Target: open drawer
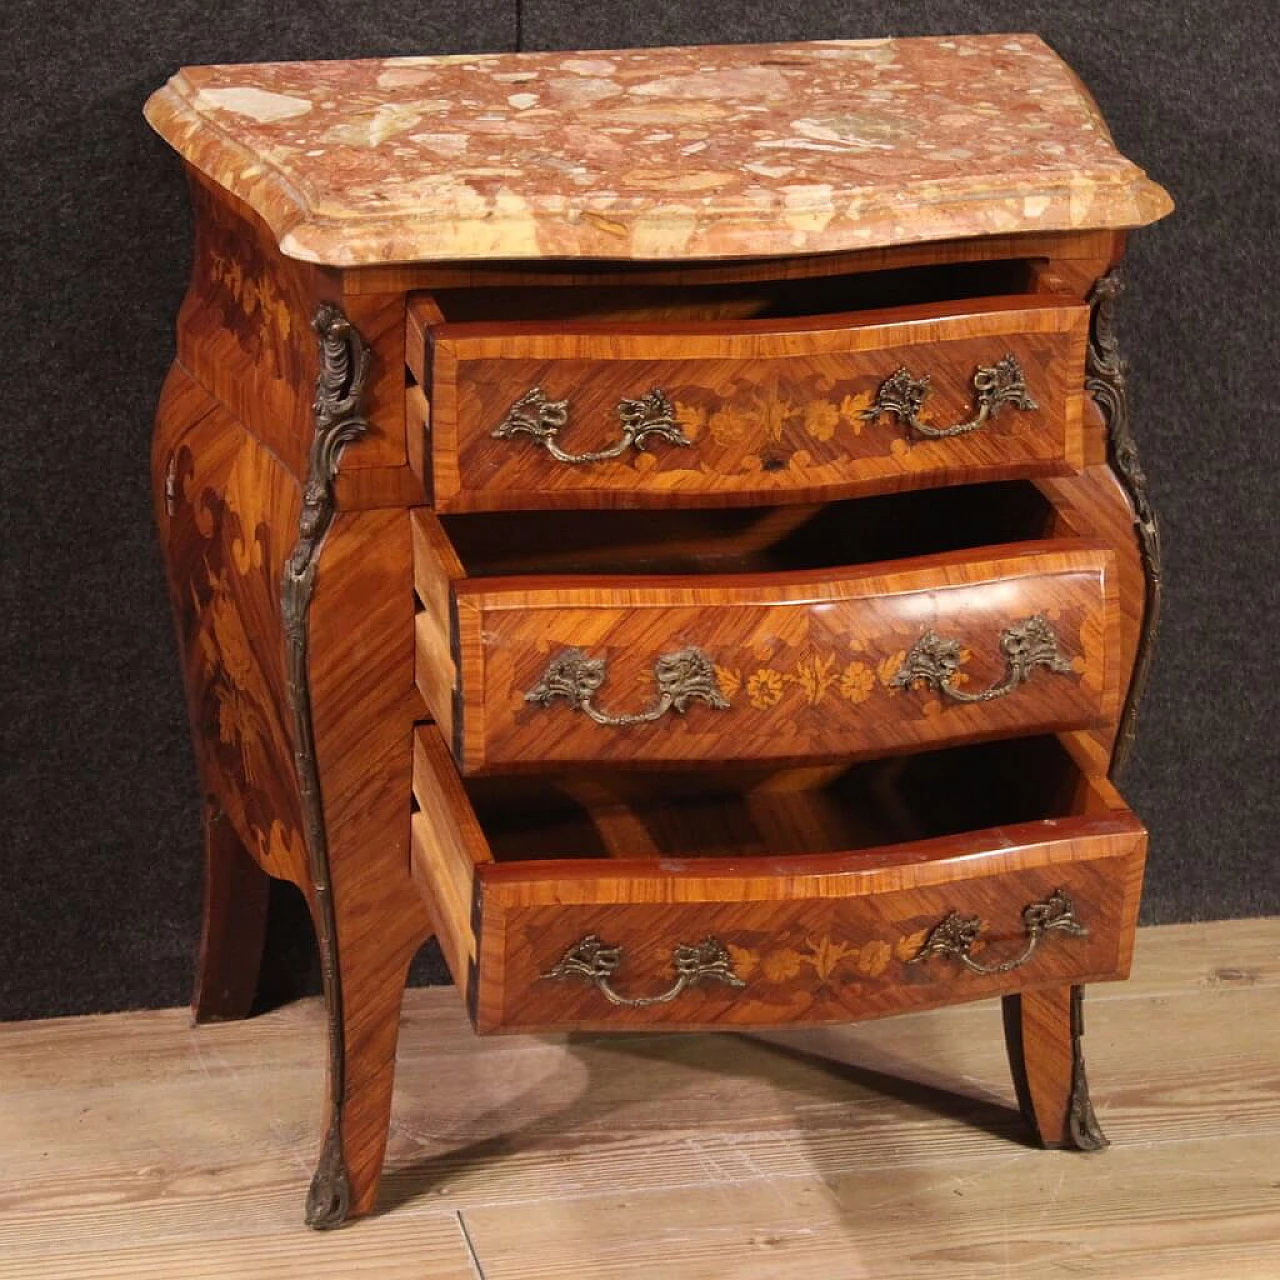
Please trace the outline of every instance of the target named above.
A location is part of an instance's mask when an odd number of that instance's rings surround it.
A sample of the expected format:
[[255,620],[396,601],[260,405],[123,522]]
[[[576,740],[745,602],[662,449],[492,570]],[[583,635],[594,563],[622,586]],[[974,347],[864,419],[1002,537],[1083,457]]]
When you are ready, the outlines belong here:
[[1144,829],[1107,781],[1082,774],[1067,738],[1036,738],[823,769],[485,779],[463,784],[434,725],[416,731],[412,863],[451,970],[478,1031],[650,1027],[728,1028],[855,1020],[1030,988],[1124,978],[1128,974],[1146,845]]
[[[514,290],[513,297],[489,298],[485,290],[419,296],[409,302],[408,369],[425,399],[430,499],[438,511],[805,501],[959,482],[1068,473],[1082,466],[1082,408],[1089,309],[1082,300],[1031,292],[1030,263],[971,264],[702,292],[645,298],[646,290]],[[974,287],[1010,291],[1005,296],[967,296]]]
[[1114,718],[1121,699],[1115,555],[1102,541],[1062,536],[1052,507],[1029,485],[992,485],[907,494],[813,507],[642,512],[561,512],[439,517],[425,510],[414,513],[418,683],[464,774],[598,762],[792,761],[863,756],[948,742],[1098,726]]

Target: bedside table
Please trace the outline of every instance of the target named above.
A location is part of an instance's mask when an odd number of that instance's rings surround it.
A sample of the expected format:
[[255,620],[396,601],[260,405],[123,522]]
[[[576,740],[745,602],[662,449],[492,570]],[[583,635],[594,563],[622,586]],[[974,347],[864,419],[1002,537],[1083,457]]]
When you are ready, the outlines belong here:
[[188,164],[196,224],[195,263],[154,438],[155,489],[206,808],[206,899],[195,1016],[243,1017],[253,999],[272,875],[304,890],[319,939],[329,1026],[328,1120],[306,1218],[320,1228],[373,1209],[386,1142],[401,995],[410,958],[434,934],[477,1030],[745,1029],[848,1021],[1000,995],[1021,1111],[1045,1146],[1100,1147],[1080,1049],[1082,986],[1128,975],[1147,837],[1112,783],[1129,745],[1158,603],[1159,541],[1132,438],[1111,313],[1125,233],[1170,211],[1168,196],[1115,150],[1096,107],[1070,71],[1035,36],[1012,36],[186,68],[149,100],[146,117]]

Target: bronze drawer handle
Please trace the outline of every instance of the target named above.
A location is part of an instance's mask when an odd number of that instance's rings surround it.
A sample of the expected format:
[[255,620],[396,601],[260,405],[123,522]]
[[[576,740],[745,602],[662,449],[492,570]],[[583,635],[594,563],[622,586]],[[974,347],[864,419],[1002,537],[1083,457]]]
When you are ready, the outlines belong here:
[[1034,668],[1042,666],[1055,673],[1068,674],[1074,669],[1060,649],[1057,634],[1043,614],[1037,614],[1001,631],[1000,644],[1006,660],[1006,674],[1003,680],[981,692],[969,693],[954,684],[963,660],[962,641],[940,636],[932,630],[927,630],[908,653],[901,667],[892,680],[893,687],[908,690],[920,683],[928,684],[958,703],[981,703],[1006,695],[1029,679]]
[[967,917],[953,911],[930,931],[919,953],[907,962],[914,965],[933,956],[957,960],[973,972],[984,975],[998,975],[1016,970],[1031,959],[1044,936],[1051,932],[1061,932],[1073,937],[1089,937],[1089,930],[1075,919],[1073,902],[1063,890],[1057,889],[1047,900],[1027,906],[1021,915],[1027,940],[1023,951],[1015,957],[999,964],[985,965],[973,959],[970,953],[980,934],[982,921],[976,917]]
[[606,659],[591,659],[581,648],[566,649],[552,659],[534,688],[525,694],[525,701],[547,707],[557,698],[563,698],[598,725],[622,727],[655,721],[670,711],[684,715],[691,699],[697,699],[718,710],[728,709],[731,705],[720,689],[710,655],[696,647],[688,647],[658,658],[653,666],[658,698],[648,710],[638,713],[609,714],[593,705],[593,698],[606,679]]
[[733,972],[732,960],[726,948],[714,937],[708,936],[695,945],[678,944],[673,950],[672,963],[676,973],[676,980],[665,992],[654,996],[625,997],[612,988],[611,979],[622,962],[622,947],[605,944],[594,934],[585,937],[568,949],[556,965],[540,977],[546,980],[582,981],[594,985],[612,1004],[632,1008],[642,1008],[671,1002],[688,989],[710,979],[739,989],[747,984]]
[[559,462],[575,465],[613,460],[632,448],[639,452],[646,451],[650,437],[656,437],[676,446],[689,447],[693,444],[676,421],[674,407],[664,391],[656,387],[638,400],[622,399],[615,408],[622,427],[622,437],[602,450],[577,454],[567,452],[558,445],[557,435],[569,423],[570,407],[568,400],[549,401],[542,387],[536,386],[515,401],[500,424],[490,433],[493,439],[510,439],[522,434],[529,436]]
[[874,403],[860,414],[863,419],[873,421],[883,414],[895,416],[917,434],[932,439],[955,437],[978,430],[1007,403],[1023,410],[1037,410],[1040,406],[1029,394],[1021,366],[1013,354],[1007,354],[993,366],[978,366],[971,381],[976,394],[976,413],[969,421],[947,427],[934,427],[920,420],[919,416],[930,390],[930,375],[917,378],[904,366],[899,368],[880,385]]

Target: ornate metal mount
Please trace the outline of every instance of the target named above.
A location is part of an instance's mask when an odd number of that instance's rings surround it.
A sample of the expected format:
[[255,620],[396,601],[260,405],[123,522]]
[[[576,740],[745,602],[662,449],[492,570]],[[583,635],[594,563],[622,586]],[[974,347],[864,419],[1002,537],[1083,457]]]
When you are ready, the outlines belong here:
[[712,659],[698,647],[688,647],[658,658],[653,667],[658,697],[647,711],[630,714],[612,714],[602,711],[593,704],[594,696],[606,680],[606,659],[591,659],[583,650],[575,648],[564,650],[551,661],[538,682],[525,696],[525,701],[547,707],[557,698],[563,698],[598,725],[621,727],[654,721],[671,711],[684,715],[691,700],[696,699],[717,710],[729,709],[730,703],[718,685]]
[[880,385],[875,401],[861,416],[873,421],[884,414],[895,416],[918,435],[933,439],[949,438],[977,431],[1007,403],[1023,411],[1039,409],[1039,405],[1029,394],[1022,368],[1013,354],[1007,354],[994,365],[977,367],[972,379],[976,400],[976,413],[968,421],[946,427],[933,427],[919,418],[930,390],[930,374],[917,378],[905,367],[900,367]]
[[1000,634],[1000,646],[1006,660],[1006,676],[998,683],[978,693],[967,692],[954,683],[963,662],[964,646],[961,641],[940,636],[932,630],[927,631],[909,652],[892,682],[893,687],[908,690],[920,683],[930,685],[952,700],[963,703],[985,702],[1006,695],[1029,679],[1034,668],[1042,666],[1055,673],[1068,674],[1073,670],[1071,663],[1061,652],[1057,634],[1043,614],[1037,614],[1009,627]]
[[1068,1116],[1068,1133],[1073,1145],[1080,1151],[1100,1151],[1110,1145],[1097,1119],[1091,1100],[1085,1066],[1082,1043],[1084,1030],[1083,1015],[1084,987],[1073,985],[1071,1005],[1072,1078]]
[[1132,432],[1127,386],[1128,364],[1121,356],[1114,328],[1114,305],[1124,288],[1118,268],[1097,280],[1088,298],[1093,309],[1086,363],[1085,387],[1100,408],[1107,425],[1110,461],[1132,504],[1134,522],[1143,560],[1146,582],[1145,603],[1139,647],[1111,762],[1111,777],[1118,777],[1129,755],[1135,735],[1137,709],[1148,682],[1155,637],[1158,627],[1162,585],[1162,550],[1157,519],[1147,491],[1147,481]]
[[676,974],[675,982],[663,993],[653,996],[625,997],[613,989],[610,981],[622,962],[623,948],[605,944],[595,935],[588,935],[572,946],[552,969],[540,976],[545,980],[581,981],[593,985],[613,1004],[631,1008],[641,1008],[672,1002],[688,989],[706,981],[716,981],[732,987],[742,988],[747,984],[734,973],[730,954],[715,937],[708,936],[695,945],[677,945],[673,951],[672,963]]
[[342,1225],[347,1215],[351,1195],[340,1132],[346,1080],[343,1035],[343,995],[338,960],[336,919],[315,745],[309,672],[309,614],[323,543],[335,514],[334,482],[343,448],[369,431],[361,410],[371,357],[369,348],[338,307],[324,303],[312,320],[319,339],[319,364],[313,408],[314,428],[297,541],[282,573],[282,611],[287,651],[289,695],[293,713],[295,762],[316,911],[317,935],[327,1013],[329,1052],[329,1113],[327,1134],[306,1202],[306,1223],[324,1230]]
[[569,421],[570,405],[568,400],[549,401],[542,387],[536,386],[515,401],[500,424],[490,433],[494,439],[511,439],[521,434],[529,436],[559,462],[575,465],[611,460],[619,457],[632,447],[639,452],[646,451],[651,436],[677,446],[691,447],[693,443],[676,422],[674,407],[665,392],[655,387],[640,399],[622,399],[615,409],[623,430],[621,438],[602,450],[577,454],[567,452],[559,446],[557,436]]
[[178,454],[175,449],[169,456],[164,475],[164,508],[167,516],[173,517],[176,511],[179,499],[178,472]]
[[971,952],[979,937],[982,928],[980,918],[963,916],[953,912],[931,930],[919,952],[908,963],[915,964],[934,956],[957,960],[973,972],[984,975],[1003,974],[1017,969],[1029,961],[1036,952],[1043,937],[1050,932],[1061,932],[1074,937],[1087,937],[1089,930],[1075,919],[1073,901],[1059,888],[1047,900],[1027,906],[1023,912],[1023,923],[1027,941],[1023,951],[1012,959],[993,965],[985,965],[973,959]]

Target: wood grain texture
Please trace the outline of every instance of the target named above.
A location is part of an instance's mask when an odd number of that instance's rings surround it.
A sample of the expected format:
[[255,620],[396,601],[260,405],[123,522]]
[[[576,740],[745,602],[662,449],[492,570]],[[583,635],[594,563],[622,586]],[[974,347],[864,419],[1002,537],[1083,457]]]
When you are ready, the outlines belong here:
[[[343,457],[311,615],[311,688],[344,1003],[340,1027],[347,1075],[342,1127],[356,1215],[373,1208],[386,1141],[404,976],[411,954],[434,931],[482,1025],[618,1025],[594,1012],[595,989],[544,996],[545,949],[567,947],[581,929],[616,925],[628,962],[618,980],[649,993],[665,980],[672,945],[697,923],[735,934],[736,962],[771,987],[746,1022],[818,1020],[1122,973],[1129,966],[1143,832],[1099,778],[1131,659],[1130,530],[1107,471],[1100,422],[1080,390],[1087,285],[1120,251],[1118,233],[1013,237],[794,261],[644,265],[624,272],[594,264],[423,265],[340,272],[284,260],[255,214],[193,172],[198,245],[191,286],[179,322],[179,361],[162,397],[152,469],[205,793],[228,817],[210,830],[206,932],[197,1014],[237,1017],[250,1001],[266,871],[300,883],[315,908],[294,777],[279,599],[281,565],[297,537],[318,364],[311,322],[319,302],[340,304],[372,349],[365,437]],[[1059,817],[875,840],[847,799],[831,810],[813,798],[838,784],[839,767],[820,762],[754,783],[742,805],[712,803],[692,826],[702,858],[669,856],[689,804],[663,818],[597,779],[578,778],[568,797],[588,817],[589,839],[560,861],[546,813],[498,831],[451,794],[462,786],[451,766],[419,783],[411,814],[412,726],[432,707],[440,722],[429,734],[474,734],[477,702],[501,746],[484,768],[610,758],[586,737],[586,718],[562,705],[530,720],[520,662],[572,643],[610,654],[609,709],[637,710],[649,697],[649,665],[666,642],[681,636],[739,644],[718,675],[761,720],[758,736],[696,728],[697,707],[677,727],[688,739],[656,763],[763,756],[826,759],[1067,726],[1078,769]],[[482,576],[427,517],[413,525],[407,511],[440,492],[441,427],[454,412],[458,506],[608,506],[635,498],[627,486],[576,491],[529,467],[549,460],[530,448],[496,451],[468,402],[524,379],[563,376],[595,397],[572,427],[586,449],[637,371],[683,387],[680,421],[717,455],[691,486],[676,481],[657,445],[642,481],[658,506],[693,501],[728,509],[762,496],[786,509],[711,544],[659,536],[630,545],[626,579],[545,564],[546,579]],[[1033,474],[1054,510],[1050,523],[981,544],[1035,538],[1019,548],[945,553],[915,582],[896,564],[835,575],[830,564],[735,581],[744,594],[708,601],[716,554],[752,560],[795,535],[816,499]],[[970,688],[992,683],[1003,673],[995,641],[1008,618],[996,595],[1001,574],[1010,608],[1044,609],[1069,638],[1070,676],[1039,672],[1010,698],[966,711],[915,689],[875,716],[912,627],[962,621],[993,632],[985,645],[963,636]],[[1043,410],[1005,413],[973,436],[907,447],[853,412],[886,362],[929,356],[938,421],[968,416],[972,369],[1016,348]],[[1023,898],[1067,886],[1097,926],[1087,939],[1053,938],[1018,983],[905,962],[906,941],[954,906],[980,914],[991,955],[1016,947]],[[867,313],[873,275],[967,263],[1022,270],[1033,296],[929,308]],[[866,286],[820,316],[862,308],[856,318],[762,319],[779,288],[843,290],[842,274]],[[408,289],[506,290],[499,314],[526,318],[486,331],[480,294],[432,309]],[[677,580],[638,567],[674,549],[705,561]],[[425,1266],[450,1275],[458,1260],[445,1234],[432,1235]],[[901,824],[914,806],[888,774],[880,800]],[[451,411],[441,342],[453,342],[459,397]],[[673,300],[631,300],[630,286],[673,290]],[[146,1268],[152,1256],[124,1248],[120,1267]],[[208,1255],[233,1267],[248,1252],[230,1247]],[[880,727],[864,739],[854,713]],[[522,841],[532,863],[507,861]],[[766,850],[743,868],[753,838]]]
[[[1106,642],[1117,672],[1117,688],[1127,692],[1132,679],[1145,617],[1146,597],[1144,564],[1135,525],[1134,509],[1124,489],[1105,462],[1106,446],[1100,430],[1087,433],[1086,439],[1096,439],[1100,448],[1100,458],[1077,476],[1048,478],[1037,482],[1037,487],[1054,504],[1059,534],[1097,537],[1106,540],[1114,557],[1118,607]],[[1107,772],[1115,746],[1123,697],[1109,708],[1106,723],[1089,731],[1095,772]]]
[[[659,782],[648,805],[629,806],[616,795],[587,812],[592,827],[576,837],[563,819],[551,818],[565,843],[541,848],[538,860],[498,861],[435,728],[419,729],[415,759],[415,869],[449,941],[455,981],[471,1001],[477,1030],[775,1025],[864,1018],[1039,985],[1121,978],[1127,973],[1145,852],[1145,832],[1113,790],[1089,786],[1069,798],[1070,815],[894,846],[843,847],[858,811],[827,790],[758,789],[713,800],[687,796],[673,800]],[[674,948],[713,936],[729,950],[742,990],[709,980],[668,1003],[636,1008],[612,1006],[590,983],[545,978],[574,944],[591,935],[624,951],[619,977],[629,996],[654,996],[671,985]],[[1022,967],[992,977],[973,973],[942,957],[915,963],[930,931],[953,911],[983,920],[982,963],[1013,959],[1026,939],[1022,911],[1061,889],[1070,894],[1088,938],[1052,938]],[[506,827],[523,828],[526,848],[546,813],[535,809],[523,817],[509,802],[494,802],[490,813]],[[717,778],[704,786],[711,797],[725,783]]]
[[244,432],[225,407],[212,400],[181,366],[174,366],[162,400],[153,443],[152,464],[155,516],[166,561],[201,786],[215,806],[224,809],[238,838],[266,872],[305,887],[308,882],[289,717],[280,602],[281,569],[296,536],[301,501],[296,480],[267,449]]
[[248,1017],[256,994],[266,932],[270,881],[240,841],[225,812],[216,801],[209,800],[203,817],[205,868],[204,903],[200,946],[192,1005],[194,1019],[199,1023]]
[[[905,487],[1073,471],[1081,464],[1081,405],[1088,308],[1059,298],[1034,295],[793,320],[747,320],[660,324],[446,324],[429,331],[429,370],[415,371],[431,396],[431,465],[436,508],[443,511],[707,500],[745,503],[883,492]],[[601,449],[622,436],[616,406],[660,388],[673,404],[689,448],[658,441],[611,461],[572,465],[557,461],[527,436],[495,440],[491,434],[519,398],[536,386],[570,405],[571,421],[560,437],[561,448],[578,453]],[[1008,353],[1020,361],[1037,410],[1002,409],[977,431],[945,440],[924,440],[891,416],[863,419],[882,383],[901,366],[931,380],[924,421],[939,428],[970,420],[976,410],[972,380],[978,367],[996,364]]]
[[[659,762],[856,756],[908,746],[1099,724],[1113,714],[1121,694],[1118,671],[1108,661],[1108,641],[1118,625],[1114,569],[1108,547],[1086,539],[960,551],[896,563],[769,574],[457,578],[445,531],[430,513],[418,513],[419,584],[431,616],[419,654],[420,682],[434,716],[452,723],[463,772],[598,760]],[[728,710],[693,702],[686,713],[621,727],[596,724],[562,698],[543,706],[527,700],[554,659],[572,649],[607,661],[606,680],[595,701],[609,714],[642,712],[654,702],[654,663],[689,646],[708,654]],[[1072,672],[1039,670],[1006,697],[961,705],[926,687],[904,689],[892,683],[908,653],[930,629],[965,646],[964,689],[978,691],[1000,685],[1007,669],[1000,634],[1038,613],[1050,620]],[[451,580],[450,643],[454,693],[446,698],[441,579]]]
[[405,300],[402,293],[346,295],[342,274],[282,257],[269,230],[246,205],[189,168],[190,192],[196,224],[192,278],[178,318],[178,360],[198,383],[299,478],[304,478],[312,431],[312,400],[318,364],[311,321],[321,302],[340,303],[374,351],[368,395],[369,427],[358,451],[345,460],[337,491],[343,508],[406,506],[422,499],[422,489],[409,452],[404,402]]
[[[366,1212],[376,1196],[390,1103],[400,999],[410,958],[432,930],[410,877],[408,853],[412,724],[423,712],[413,681],[412,561],[408,512],[375,510],[341,515],[326,541],[312,613],[312,703],[338,933],[338,966],[347,997],[344,1027],[348,1084],[343,1133],[355,1213]],[[157,517],[166,551],[203,783],[213,808],[223,808],[236,834],[264,870],[299,885],[316,911],[294,767],[280,599],[281,568],[297,536],[301,497],[291,472],[178,370],[162,405],[154,456]],[[226,849],[210,837],[202,962],[196,996],[197,1016],[243,1015],[250,1000],[249,957],[261,949],[261,888],[248,876],[227,866]]]
[[[343,272],[347,294],[485,287],[554,289],[608,285],[676,286],[689,288],[715,284],[786,279],[817,279],[845,274],[895,270],[944,262],[958,262],[1043,259],[1073,267],[1082,262],[1092,274],[1089,283],[1122,256],[1126,235],[1123,231],[1082,230],[934,241],[875,249],[791,257],[745,257],[731,261],[709,260],[698,262],[631,262],[620,266],[604,262],[433,262],[354,268]],[[1101,270],[1092,270],[1101,261]]]
[[313,266],[282,258],[268,229],[241,203],[189,168],[189,190],[194,216],[195,241],[190,284],[178,318],[178,358],[195,380],[239,422],[246,425],[297,476],[304,476],[312,427],[310,402],[317,366],[311,318],[320,301],[337,299],[337,278]]
[[657,1271],[694,1280],[933,1279],[941,1266],[962,1280],[1044,1273],[1086,1280],[1273,1280],[1280,1271],[1280,1211],[1274,1187],[1280,1104],[1274,1066],[1280,1042],[1280,922],[1256,920],[1141,929],[1133,979],[1090,991],[1088,1043],[1100,1116],[1115,1145],[1097,1158],[1040,1151],[1009,1141],[1019,1130],[994,1005],[985,1002],[856,1026],[752,1035],[476,1039],[453,994],[436,988],[408,992],[389,1168],[378,1222],[319,1238],[299,1230],[297,1192],[313,1143],[324,1014],[318,1000],[301,1001],[251,1021],[192,1028],[184,1009],[0,1026],[0,1232],[2,1280],[171,1280],[374,1275],[387,1280],[519,1280],[590,1272],[610,1280],[647,1280]]
[[407,511],[362,511],[339,514],[326,541],[311,612],[311,695],[336,923],[336,955],[343,988],[343,1040],[346,1056],[346,1088],[342,1119],[342,1137],[354,1216],[368,1212],[375,1202],[387,1136],[402,995],[411,958],[432,933],[431,919],[410,878],[409,855],[413,720],[423,711],[413,681],[412,551]]
[[1020,1108],[1036,1139],[1045,1147],[1056,1148],[1072,1145],[1070,1118],[1073,1087],[1078,1069],[1083,1080],[1083,1065],[1077,1065],[1074,1038],[1073,991],[1069,985],[1007,995],[1003,1002],[1006,1042]]

